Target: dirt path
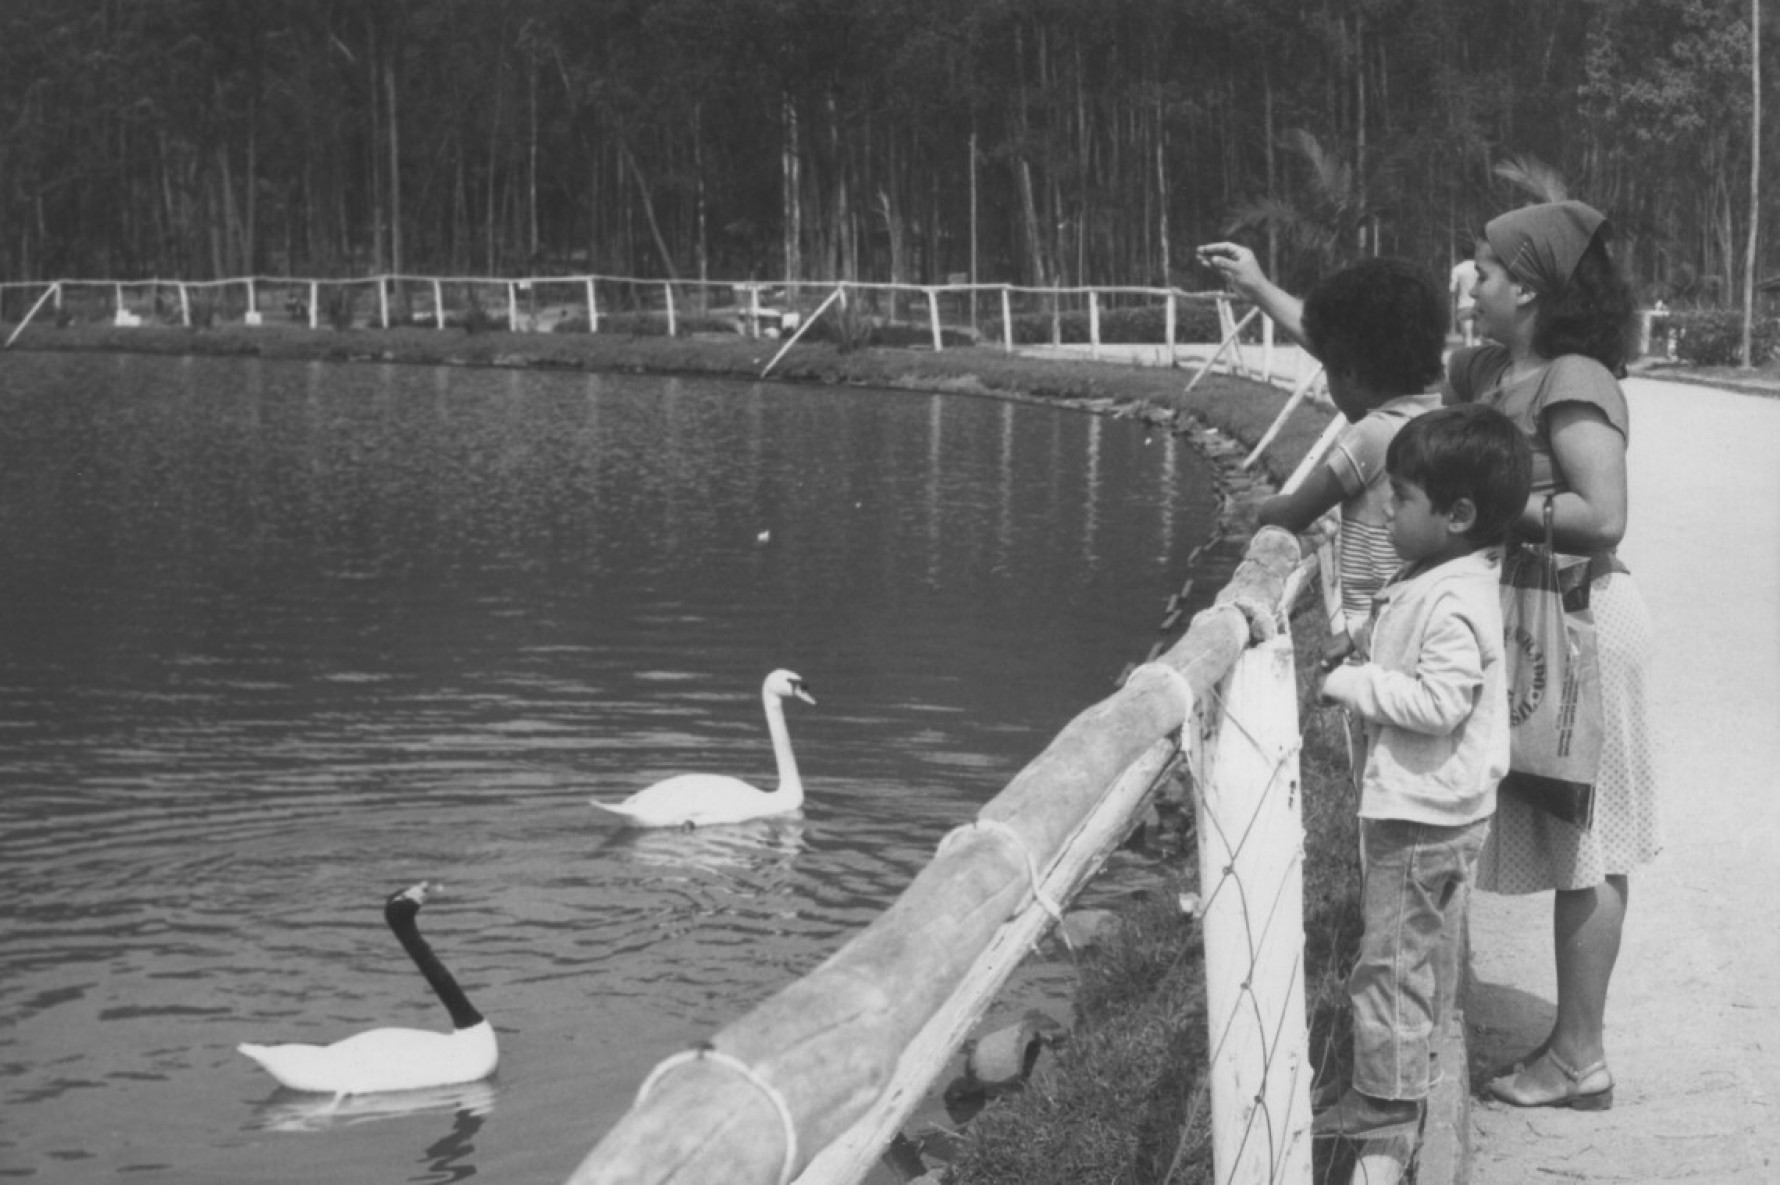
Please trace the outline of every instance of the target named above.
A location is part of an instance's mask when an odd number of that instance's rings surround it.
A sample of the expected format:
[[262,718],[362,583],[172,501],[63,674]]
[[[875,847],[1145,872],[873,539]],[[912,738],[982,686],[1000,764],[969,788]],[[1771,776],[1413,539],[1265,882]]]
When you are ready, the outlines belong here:
[[[1659,642],[1653,697],[1658,721],[1667,847],[1660,861],[1633,876],[1626,935],[1608,1007],[1608,1051],[1618,1090],[1610,1112],[1524,1111],[1478,1100],[1472,1108],[1472,1182],[1487,1185],[1548,1181],[1770,1183],[1780,1178],[1780,851],[1780,400],[1643,378],[1626,384],[1631,407],[1631,527],[1622,551],[1651,607]],[[1547,1033],[1554,1009],[1549,894],[1513,899],[1478,893],[1472,911],[1472,972],[1467,1012],[1473,1066],[1492,1065],[1531,1046]]]

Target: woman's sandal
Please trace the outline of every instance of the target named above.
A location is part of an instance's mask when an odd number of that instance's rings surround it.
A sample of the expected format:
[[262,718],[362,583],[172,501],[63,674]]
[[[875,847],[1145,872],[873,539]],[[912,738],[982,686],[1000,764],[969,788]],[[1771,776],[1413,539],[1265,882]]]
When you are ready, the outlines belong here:
[[1507,1062],[1501,1063],[1486,1075],[1488,1081],[1516,1074],[1546,1055],[1550,1048],[1552,1038],[1549,1034],[1544,1040],[1530,1050]]
[[[1485,1089],[1491,1097],[1517,1107],[1566,1107],[1577,1110],[1598,1111],[1610,1109],[1613,1103],[1614,1083],[1604,1059],[1580,1071],[1568,1067],[1553,1051],[1547,1049],[1542,1055],[1517,1072],[1491,1081]],[[1562,1076],[1556,1089],[1537,1080],[1535,1074],[1540,1061],[1548,1061]]]

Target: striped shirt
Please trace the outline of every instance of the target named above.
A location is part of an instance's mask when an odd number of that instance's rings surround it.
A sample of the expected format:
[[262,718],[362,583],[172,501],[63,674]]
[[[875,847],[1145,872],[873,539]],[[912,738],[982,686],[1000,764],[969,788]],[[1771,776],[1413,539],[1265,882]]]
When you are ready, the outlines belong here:
[[1389,539],[1386,508],[1390,495],[1384,459],[1391,439],[1408,419],[1440,406],[1438,391],[1396,397],[1373,409],[1339,437],[1326,462],[1346,496],[1340,507],[1341,530],[1337,563],[1342,606],[1350,637],[1355,637],[1371,615],[1373,598],[1402,563]]

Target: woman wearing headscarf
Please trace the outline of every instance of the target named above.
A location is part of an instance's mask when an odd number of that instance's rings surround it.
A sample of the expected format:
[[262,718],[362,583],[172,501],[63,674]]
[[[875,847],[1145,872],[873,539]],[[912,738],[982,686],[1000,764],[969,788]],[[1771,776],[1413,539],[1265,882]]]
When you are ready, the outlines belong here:
[[1608,990],[1620,946],[1632,869],[1651,860],[1660,848],[1655,767],[1645,688],[1653,635],[1644,601],[1614,552],[1626,529],[1628,408],[1620,386],[1633,311],[1631,292],[1608,254],[1609,225],[1600,213],[1581,202],[1569,201],[1520,208],[1489,221],[1477,246],[1476,310],[1485,344],[1456,351],[1449,360],[1447,401],[1492,404],[1517,423],[1533,445],[1534,489],[1516,527],[1522,538],[1541,539],[1549,496],[1554,544],[1562,564],[1585,564],[1598,641],[1604,740],[1597,774],[1592,827],[1570,824],[1510,794],[1501,795],[1492,832],[1478,863],[1478,888],[1511,895],[1554,890],[1554,938],[1558,993],[1556,1022],[1549,1036],[1509,1072],[1488,1083],[1488,1094],[1514,1106],[1611,1107],[1614,1080],[1606,1062],[1603,1029]]

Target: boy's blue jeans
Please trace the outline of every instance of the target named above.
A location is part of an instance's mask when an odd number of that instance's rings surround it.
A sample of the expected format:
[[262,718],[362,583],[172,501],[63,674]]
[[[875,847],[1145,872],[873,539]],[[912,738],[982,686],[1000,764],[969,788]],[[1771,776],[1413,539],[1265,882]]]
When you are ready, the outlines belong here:
[[1426,1098],[1430,1084],[1430,1037],[1452,1003],[1457,975],[1457,942],[1474,864],[1489,830],[1489,819],[1451,827],[1383,819],[1361,819],[1364,933],[1359,956],[1347,982],[1353,1009],[1354,1043],[1353,1088],[1379,1099],[1410,1100]]

